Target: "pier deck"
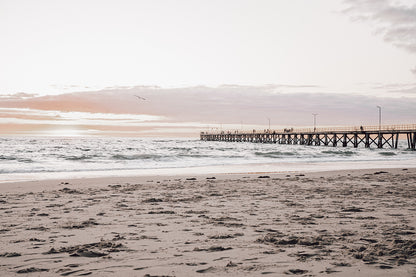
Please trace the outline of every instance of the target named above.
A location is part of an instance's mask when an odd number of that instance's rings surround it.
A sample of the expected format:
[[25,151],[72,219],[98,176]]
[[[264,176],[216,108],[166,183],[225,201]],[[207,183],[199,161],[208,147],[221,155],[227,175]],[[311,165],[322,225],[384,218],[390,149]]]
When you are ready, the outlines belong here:
[[399,136],[407,138],[408,149],[416,150],[416,124],[410,124],[408,125],[362,126],[358,127],[336,127],[330,128],[300,129],[266,130],[260,131],[256,130],[248,131],[230,131],[200,132],[200,139],[204,141],[218,141],[241,142],[266,143],[289,144],[309,145],[320,146],[331,146],[335,147],[340,145],[344,147],[351,146],[356,148],[362,145],[367,148],[373,147],[381,148],[386,147],[397,148],[399,139]]

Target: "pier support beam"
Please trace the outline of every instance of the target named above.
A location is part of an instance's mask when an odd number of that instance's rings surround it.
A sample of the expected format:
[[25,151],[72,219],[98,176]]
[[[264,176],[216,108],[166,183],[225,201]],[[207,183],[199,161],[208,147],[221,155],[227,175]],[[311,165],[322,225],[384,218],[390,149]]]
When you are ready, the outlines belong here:
[[382,148],[383,144],[382,143],[382,139],[383,137],[379,132],[378,137],[378,144],[377,142],[378,148]]
[[413,134],[413,144],[412,149],[415,150],[416,146],[416,132],[414,133]]
[[354,148],[357,148],[358,146],[358,134],[356,133],[354,133]]
[[416,133],[407,133],[408,147],[409,148],[413,150],[415,150],[416,146]]
[[346,128],[342,132],[337,128],[325,131],[312,130],[308,130],[296,132],[291,129],[286,129],[280,132],[276,131],[271,131],[257,132],[254,130],[251,132],[231,131],[225,132],[223,131],[210,133],[208,132],[201,132],[200,137],[201,141],[216,141],[239,142],[268,143],[311,145],[318,146],[322,145],[335,147],[339,144],[345,147],[351,145],[355,148],[359,148],[362,143],[365,148],[375,147],[380,148],[389,147],[394,149],[398,148],[400,136],[406,136],[407,140],[407,145],[409,149],[416,150],[416,124],[405,126],[386,126],[384,128],[369,128],[375,126],[355,128]]
[[397,132],[396,137],[396,139],[394,148],[397,149],[398,145],[399,134]]
[[312,145],[312,137],[313,135],[312,134],[308,134],[307,137],[307,145]]
[[347,145],[347,134],[344,134],[343,137],[343,147],[346,147]]

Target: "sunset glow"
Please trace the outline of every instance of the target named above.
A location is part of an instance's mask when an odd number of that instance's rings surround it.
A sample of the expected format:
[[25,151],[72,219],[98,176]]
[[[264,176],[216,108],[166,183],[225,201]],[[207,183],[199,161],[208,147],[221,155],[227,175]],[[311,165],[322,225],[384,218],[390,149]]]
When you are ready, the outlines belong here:
[[274,127],[299,126],[311,126],[311,113],[320,113],[318,123],[326,126],[337,125],[374,124],[377,119],[376,105],[383,105],[386,123],[405,123],[411,121],[416,97],[416,7],[413,1],[372,0],[368,1],[342,0],[254,1],[250,0],[210,1],[191,0],[169,1],[156,0],[148,1],[59,1],[23,1],[2,0],[0,4],[0,35],[4,42],[0,46],[0,128],[3,135],[26,134],[110,135],[197,135],[201,129],[224,128],[241,129],[264,128],[269,117]]

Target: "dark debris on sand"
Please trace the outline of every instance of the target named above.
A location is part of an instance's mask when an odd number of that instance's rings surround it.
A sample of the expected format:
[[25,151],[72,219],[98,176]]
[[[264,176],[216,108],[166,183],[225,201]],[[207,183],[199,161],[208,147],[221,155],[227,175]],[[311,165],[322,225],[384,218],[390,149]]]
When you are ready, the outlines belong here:
[[230,250],[233,248],[231,247],[216,246],[212,246],[208,248],[199,248],[197,247],[192,250],[194,251],[201,251],[214,252]]
[[323,247],[324,246],[331,245],[335,239],[335,238],[326,235],[322,235],[307,237],[290,236],[286,236],[281,233],[269,233],[261,238],[257,239],[257,242],[261,243],[272,244],[279,246],[287,246],[294,245],[309,246],[315,248]]
[[72,189],[65,187],[65,188],[58,190],[61,192],[71,194],[83,194],[79,191],[74,189]]
[[409,240],[395,239],[387,244],[380,243],[374,244],[369,244],[361,247],[357,249],[350,249],[350,253],[356,258],[370,264],[379,262],[388,261],[390,265],[402,265],[410,262],[408,260],[416,257],[416,240]]
[[290,269],[287,271],[285,271],[285,274],[292,275],[302,275],[308,272],[307,270],[299,269]]
[[29,273],[40,272],[45,272],[49,271],[49,269],[39,268],[32,267],[23,269],[17,271],[16,273],[21,274]]
[[83,229],[87,227],[99,225],[96,221],[95,219],[91,218],[87,220],[80,223],[75,223],[71,222],[66,224],[67,225],[62,226],[62,228],[67,229]]
[[0,257],[7,257],[5,258],[16,257],[21,256],[21,254],[20,253],[12,252],[7,252],[0,254]]
[[48,254],[67,253],[73,257],[101,257],[106,256],[113,252],[128,251],[121,243],[116,243],[112,241],[99,241],[101,242],[73,246],[67,247],[62,247],[58,249],[52,248],[44,254]]
[[149,198],[142,201],[144,203],[154,203],[163,202],[163,200],[159,198],[155,198],[151,197],[153,198]]

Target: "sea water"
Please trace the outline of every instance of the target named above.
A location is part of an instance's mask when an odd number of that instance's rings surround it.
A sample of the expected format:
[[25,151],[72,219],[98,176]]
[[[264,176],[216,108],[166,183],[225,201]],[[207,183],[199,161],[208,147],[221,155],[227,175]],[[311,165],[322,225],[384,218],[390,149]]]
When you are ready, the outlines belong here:
[[165,173],[170,174],[190,172],[194,173],[261,172],[280,172],[302,170],[319,170],[394,167],[416,167],[416,151],[407,150],[407,141],[400,141],[398,149],[355,148],[347,147],[289,145],[234,142],[215,142],[201,141],[197,138],[187,139],[182,138],[170,139],[94,137],[5,137],[0,139],[0,182],[37,179],[112,176],[121,176]]

